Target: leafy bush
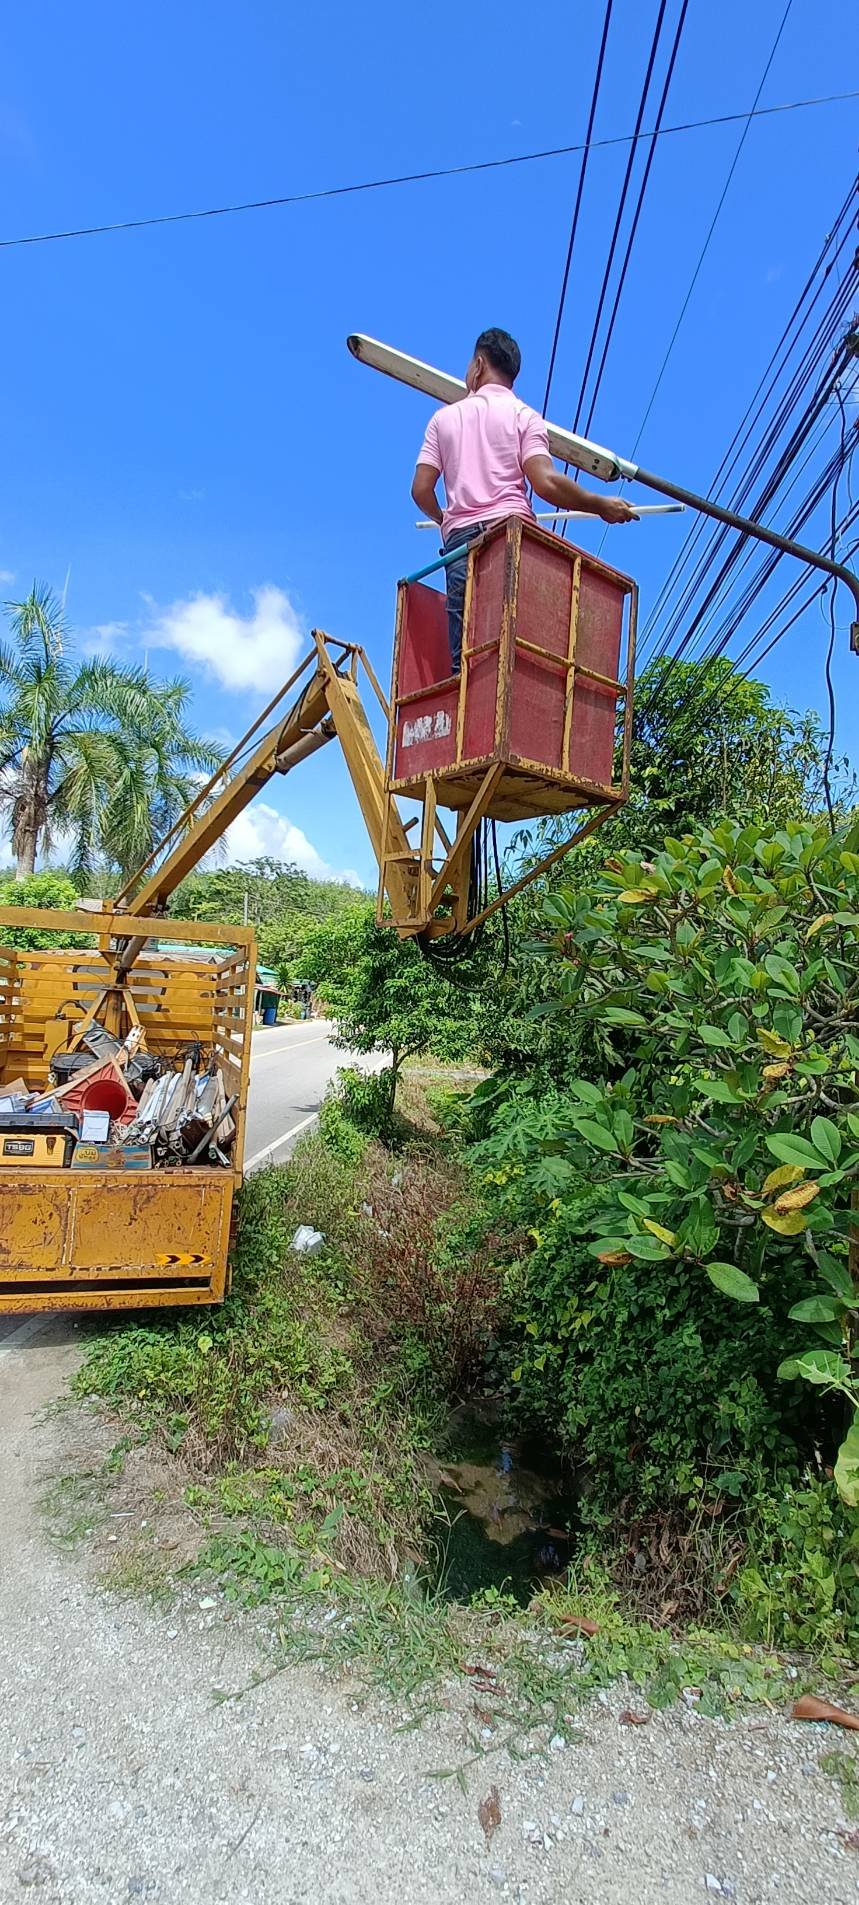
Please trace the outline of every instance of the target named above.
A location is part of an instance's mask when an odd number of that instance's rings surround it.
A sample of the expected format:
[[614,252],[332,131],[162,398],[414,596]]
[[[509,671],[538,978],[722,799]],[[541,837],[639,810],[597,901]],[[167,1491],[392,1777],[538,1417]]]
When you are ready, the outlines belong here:
[[338,1071],[336,1089],[345,1116],[360,1133],[385,1140],[391,1138],[393,1126],[395,1077],[391,1068],[385,1068],[379,1072],[367,1073],[355,1068],[344,1068]]
[[765,1644],[855,1657],[859,1646],[859,1534],[855,1514],[845,1507],[832,1483],[809,1480],[803,1485],[790,1484],[773,1494],[760,1494],[748,1524],[749,1554],[732,1587],[732,1598],[747,1637]]
[[348,1115],[342,1096],[335,1090],[329,1092],[322,1104],[319,1116],[319,1131],[324,1146],[334,1155],[350,1165],[357,1165],[366,1150],[367,1139]]
[[[784,1338],[778,1375],[789,1383],[798,1377],[859,1402],[854,1335],[859,1299],[848,1262],[852,1191],[859,1172],[859,973],[855,954],[859,915],[859,857],[843,837],[797,822],[771,835],[758,826],[727,823],[667,842],[653,860],[622,853],[607,863],[594,895],[556,894],[546,903],[561,964],[560,999],[599,1023],[609,1077],[574,1083],[569,1129],[558,1144],[574,1168],[606,1184],[606,1198],[592,1215],[589,1254],[614,1289],[622,1270],[631,1291],[658,1276],[669,1290],[685,1289],[696,1320],[708,1313],[707,1281],[750,1315],[760,1305],[762,1326],[749,1325],[738,1370],[760,1385],[757,1344]],[[835,1475],[846,1501],[859,1504],[859,1436],[853,1427],[842,1445]],[[835,1451],[841,1408],[828,1401],[816,1413],[824,1446]],[[694,1412],[699,1385],[691,1367],[685,1393]],[[793,1321],[804,1326],[791,1343],[785,1324],[785,1297]],[[734,1336],[737,1312],[723,1311],[726,1328]]]
[[601,1267],[588,1252],[587,1237],[601,1205],[583,1188],[575,1200],[554,1200],[532,1232],[536,1244],[524,1267],[519,1295],[520,1359],[513,1371],[522,1409],[562,1436],[585,1467],[591,1511],[609,1509],[625,1498],[636,1515],[662,1505],[693,1505],[702,1481],[717,1487],[753,1486],[762,1464],[774,1469],[799,1462],[797,1440],[802,1433],[806,1454],[812,1450],[811,1410],[805,1423],[775,1374],[787,1333],[791,1294],[802,1288],[801,1275],[781,1291],[778,1304],[754,1310],[731,1308],[691,1265],[677,1264],[667,1276],[664,1264],[629,1259],[626,1264]]

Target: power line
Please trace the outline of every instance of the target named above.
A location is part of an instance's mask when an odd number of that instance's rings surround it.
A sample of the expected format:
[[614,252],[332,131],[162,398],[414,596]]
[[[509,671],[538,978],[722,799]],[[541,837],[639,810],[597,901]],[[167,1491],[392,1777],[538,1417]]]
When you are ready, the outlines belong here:
[[[635,207],[589,407],[586,430],[590,428],[613,334],[647,189],[656,148],[673,76],[688,7],[688,0],[682,0],[657,112],[655,130],[652,134]],[[609,281],[635,154],[635,140],[630,151],[605,270],[573,427],[577,429]],[[638,128],[644,112],[665,11],[664,0],[658,16],[637,119]],[[565,521],[560,528],[561,537],[566,538],[568,525]]]
[[[714,689],[707,683],[706,676],[722,659],[722,652],[712,654],[699,663],[701,674],[670,720],[666,733],[679,732],[692,719],[700,730],[727,706],[737,686],[751,678],[753,672],[772,651],[814,602],[827,594],[828,582],[817,585],[762,649],[759,645],[806,582],[804,570],[783,594],[733,664],[727,686],[721,680]],[[859,514],[858,503],[847,511],[835,530],[836,542],[852,528]],[[845,465],[837,452],[828,466],[827,476],[836,483]],[[655,699],[640,712],[639,719],[645,719],[654,712],[660,698],[659,682]],[[663,672],[665,682],[673,671],[672,659]],[[831,530],[822,548],[828,552],[831,541]],[[818,502],[829,484],[824,484],[817,498]],[[743,673],[738,672],[746,661],[748,666]],[[852,449],[845,460],[848,466]]]
[[[835,596],[835,580],[833,576],[829,594],[830,636],[825,657],[824,676],[828,700],[829,720],[827,747],[823,768],[823,787],[831,832],[835,831],[835,817],[830,782],[830,774],[834,750],[837,719],[837,704],[832,672],[832,664],[836,639]],[[830,522],[830,547],[834,558],[838,538],[837,511],[839,478],[847,460],[846,450],[847,438],[847,418],[843,395],[835,386],[840,412],[840,462],[832,487]]]
[[[792,356],[841,252],[852,232],[849,224],[824,269],[821,281],[814,291],[806,315],[799,319],[819,272],[857,193],[854,180],[816,259],[732,439],[708,487],[708,494],[720,497],[719,487],[734,469]],[[774,418],[747,471],[750,476],[753,465],[761,466],[761,453],[766,455],[823,338],[831,336],[845,313],[850,294],[847,289],[842,309],[840,289],[804,352],[799,368],[793,372],[787,392],[783,393]],[[642,655],[655,638],[661,612],[688,565],[697,544],[713,533],[707,520],[700,516],[690,529],[660,589],[640,636],[639,651]],[[708,560],[706,555],[686,582],[679,604],[675,601],[673,617],[675,629],[694,595]],[[746,488],[741,478],[735,489],[733,501],[739,510]],[[725,538],[721,530],[715,537],[714,551]],[[795,337],[788,343],[792,330],[798,325]]]
[[[592,148],[592,136],[601,83],[612,10],[613,0],[607,0],[587,124],[586,135],[573,210],[566,256],[549,360],[542,412],[545,417],[548,407],[567,292],[579,220],[589,156]],[[633,133],[633,148],[638,133]]]
[[753,119],[756,115],[760,98],[784,31],[794,0],[788,1],[764,68],[751,109],[744,126],[686,293],[635,440],[631,454],[633,459],[654,404],[709,248]]
[[[830,353],[833,340],[843,325],[851,298],[850,279],[837,288],[777,403],[776,409],[733,492],[731,506],[761,520],[821,417],[842,369],[845,350],[850,351],[849,338],[841,338],[835,356],[835,374]],[[718,495],[719,478],[733,468],[798,346],[849,233],[849,226],[833,254],[832,243],[854,195],[852,185],[753,397],[754,415],[740,424],[709,489]],[[660,609],[688,562],[696,542],[703,538],[703,550],[661,633],[655,658],[668,651],[730,532],[722,526],[706,535],[702,523],[692,529],[662,588],[644,632],[644,639],[657,628]],[[743,567],[754,553],[741,537],[734,542],[685,635],[675,661],[690,644],[739,560]],[[748,502],[780,436],[802,395],[811,387],[813,394],[761,491]],[[808,301],[819,267],[830,251],[821,281]],[[787,342],[801,315],[794,337]]]
[[[719,631],[711,638],[700,658],[701,666],[711,663],[724,653],[744,617],[770,578],[780,559],[780,551],[766,554],[759,570]],[[794,537],[813,513],[832,483],[837,481],[843,462],[843,451],[835,451],[788,523],[785,533]],[[652,713],[678,667],[713,593],[712,588],[702,607],[698,612],[679,647],[670,657],[642,711],[644,719]],[[701,718],[706,709],[700,698],[696,710],[696,718]],[[739,538],[737,548],[741,546],[743,538]]]
[[[159,214],[140,218],[0,239],[0,250],[236,215],[243,213],[316,202],[395,187],[487,172],[631,143],[633,135],[629,133],[498,158],[390,176],[333,187],[170,214]],[[640,134],[642,138],[664,138],[699,130],[858,99],[859,89],[827,95],[813,96],[774,105],[687,121]]]
[[[828,427],[824,411],[834,395],[841,414],[840,440],[793,515],[786,532],[793,535],[814,513],[831,489],[830,526],[824,548],[835,546],[851,527],[859,512],[848,483],[849,506],[840,524],[837,520],[838,484],[843,473],[849,478],[851,460],[859,443],[859,418],[849,431],[842,387],[843,378],[855,354],[857,335],[854,323],[843,335],[822,376],[817,375],[816,388],[751,513],[759,517],[779,489],[784,499],[815,452]],[[754,633],[735,662],[726,695],[721,681],[714,692],[709,676],[774,571],[779,556],[766,557],[698,658],[698,674],[669,720],[669,729],[694,721],[698,727],[711,720],[725,704],[738,680],[746,680],[813,602],[826,594],[826,584],[813,590],[764,646],[764,639],[797,594],[807,585],[807,571],[800,573]],[[682,655],[745,541],[740,537],[677,650],[661,668],[662,657],[655,657],[657,676],[637,719],[646,722],[664,696]],[[835,637],[834,594],[830,601],[830,636],[826,677],[830,719],[824,779],[828,776],[834,751],[835,723],[831,662]],[[838,290],[816,335],[828,347],[828,321],[849,294],[849,285]],[[806,442],[812,443],[785,492],[784,480]],[[742,567],[753,552],[746,541]],[[706,555],[699,567],[703,578],[709,565]],[[750,662],[745,676],[736,673],[746,661]],[[745,488],[755,479],[748,473]],[[832,809],[827,786],[827,806]]]
[[591,397],[585,429],[585,434],[590,429],[594,414],[613,334],[647,189],[663,115],[666,106],[685,23],[689,0],[682,0],[662,92],[657,112],[656,130],[649,147],[608,325]]
[[[764,488],[757,496],[749,512],[755,520],[761,520],[783,484],[789,470],[803,447],[834,390],[837,379],[849,355],[849,344],[846,339],[841,348],[841,360],[830,373],[828,382],[812,398]],[[675,664],[693,641],[709,609],[714,603],[725,582],[744,550],[743,560],[748,559],[749,548],[747,535],[740,534],[736,538],[691,622],[673,658]],[[779,559],[779,552],[772,552],[764,557],[761,569],[761,587],[768,578]],[[794,535],[806,518],[808,511],[804,505],[786,533]],[[715,547],[705,566],[710,567],[717,551]],[[750,600],[745,599],[741,614],[750,604]]]
[[660,1],[638,107],[633,137],[629,150],[616,216],[610,242],[589,345],[572,427],[574,432],[578,432],[588,379],[595,350],[617,244],[635,159],[637,146],[659,47],[667,4],[667,0]]

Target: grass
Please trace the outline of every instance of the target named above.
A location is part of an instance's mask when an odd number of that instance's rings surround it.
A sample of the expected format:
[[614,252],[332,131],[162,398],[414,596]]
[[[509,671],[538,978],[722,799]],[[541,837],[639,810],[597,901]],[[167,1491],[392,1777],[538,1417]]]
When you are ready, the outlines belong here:
[[52,1541],[63,1549],[74,1549],[90,1538],[106,1514],[103,1496],[104,1480],[99,1471],[87,1471],[64,1475],[52,1482],[40,1499],[40,1506]]
[[275,1642],[268,1664],[244,1686],[216,1689],[216,1700],[234,1700],[298,1662],[311,1663],[407,1708],[409,1728],[458,1701],[466,1719],[466,1754],[455,1766],[436,1768],[436,1777],[463,1779],[469,1768],[500,1752],[515,1757],[545,1749],[553,1738],[574,1744],[585,1701],[625,1676],[637,1708],[663,1709],[688,1696],[700,1713],[724,1716],[760,1700],[771,1707],[794,1696],[800,1683],[788,1680],[782,1662],[720,1636],[703,1633],[676,1640],[663,1631],[625,1621],[609,1588],[589,1588],[586,1605],[601,1616],[598,1632],[584,1639],[563,1624],[582,1598],[572,1589],[540,1598],[525,1612],[456,1606],[426,1591],[416,1575],[390,1585],[333,1576],[320,1556],[314,1569],[305,1569],[245,1535],[239,1542],[211,1543],[193,1570],[194,1578],[211,1580],[227,1598],[265,1608],[276,1617]]
[[123,1597],[146,1600],[150,1605],[165,1607],[172,1605],[175,1598],[175,1583],[169,1568],[152,1550],[137,1546],[116,1557],[100,1574],[101,1585],[107,1590]]
[[[430,1588],[435,1504],[422,1476],[421,1451],[436,1438],[460,1379],[467,1381],[492,1330],[493,1304],[504,1277],[503,1249],[476,1236],[459,1167],[444,1164],[445,1139],[432,1143],[426,1126],[392,1157],[363,1140],[334,1149],[316,1136],[303,1142],[287,1165],[258,1173],[244,1188],[232,1294],[220,1310],[142,1322],[121,1317],[90,1332],[75,1391],[108,1405],[118,1431],[104,1474],[117,1475],[132,1444],[149,1437],[181,1462],[185,1503],[200,1525],[203,1540],[192,1578],[213,1581],[227,1602],[270,1610],[278,1625],[272,1673],[294,1660],[315,1661],[427,1713],[444,1681],[468,1688],[475,1717],[474,1754],[483,1757],[482,1726],[491,1725],[491,1750],[520,1751],[525,1740],[571,1737],[580,1702],[624,1676],[654,1708],[669,1705],[692,1689],[699,1712],[728,1713],[745,1701],[779,1702],[798,1690],[776,1658],[726,1630],[673,1635],[667,1625],[638,1617],[596,1566],[516,1611],[504,1593],[482,1594],[473,1607],[453,1606]],[[97,1519],[102,1478],[94,1473],[58,1482],[50,1512],[66,1546],[86,1538]],[[118,1557],[104,1579],[115,1591],[160,1598],[170,1581],[156,1555],[137,1547]],[[757,1559],[756,1638],[766,1642],[772,1623],[771,1597],[785,1589],[783,1513],[776,1546]],[[299,1222],[322,1230],[327,1246],[311,1260],[297,1256],[289,1246]]]
[[845,1816],[850,1819],[859,1819],[859,1765],[854,1757],[843,1751],[831,1751],[821,1756],[819,1763],[821,1770],[836,1781],[840,1790],[842,1806]]
[[[363,1575],[393,1578],[408,1557],[418,1558],[433,1508],[417,1456],[426,1432],[426,1414],[404,1406],[404,1392],[415,1385],[416,1368],[410,1346],[403,1344],[403,1364],[380,1353],[378,1319],[370,1319],[350,1261],[349,1247],[367,1221],[360,1206],[359,1165],[330,1152],[316,1137],[306,1140],[289,1164],[258,1173],[244,1187],[232,1293],[220,1310],[137,1323],[121,1317],[92,1332],[74,1386],[79,1396],[97,1397],[110,1406],[122,1429],[117,1451],[131,1438],[156,1437],[190,1476],[185,1498],[209,1532],[225,1522],[306,1557],[323,1536],[335,1566]],[[327,1249],[318,1257],[303,1258],[289,1248],[297,1225],[305,1222],[324,1231]]]

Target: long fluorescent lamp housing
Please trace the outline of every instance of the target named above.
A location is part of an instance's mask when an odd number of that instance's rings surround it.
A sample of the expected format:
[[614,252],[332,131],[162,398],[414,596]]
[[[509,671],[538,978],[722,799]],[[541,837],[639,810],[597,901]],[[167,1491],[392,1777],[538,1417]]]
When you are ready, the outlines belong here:
[[[850,630],[851,651],[859,655],[859,580],[848,568],[819,551],[808,548],[751,519],[742,516],[663,477],[643,469],[627,459],[547,420],[547,431],[550,450],[557,458],[608,483],[624,479],[638,482],[672,500],[685,505],[841,581],[850,590],[854,603],[854,616]],[[357,360],[444,403],[457,403],[466,393],[465,382],[390,346],[359,333],[347,337],[348,349]]]

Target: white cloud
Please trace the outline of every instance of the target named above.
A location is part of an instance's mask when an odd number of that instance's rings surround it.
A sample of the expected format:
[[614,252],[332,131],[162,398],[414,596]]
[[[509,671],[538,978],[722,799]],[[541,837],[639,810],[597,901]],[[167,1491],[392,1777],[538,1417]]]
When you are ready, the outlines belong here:
[[254,804],[236,819],[225,836],[226,861],[233,864],[266,857],[294,863],[316,879],[339,880],[360,889],[365,884],[354,869],[335,870],[325,862],[300,828],[270,805],[257,799]]
[[208,670],[226,689],[271,693],[289,675],[299,657],[303,634],[301,622],[285,591],[269,583],[252,591],[254,612],[246,617],[237,613],[223,595],[201,593],[177,601],[164,610],[156,610],[142,637],[143,645],[175,649],[184,659]]
[[84,652],[91,656],[103,656],[113,653],[129,635],[129,623],[120,621],[91,626],[82,632],[81,642]]
[[15,572],[5,569],[0,569],[0,585],[11,584],[15,579]]

